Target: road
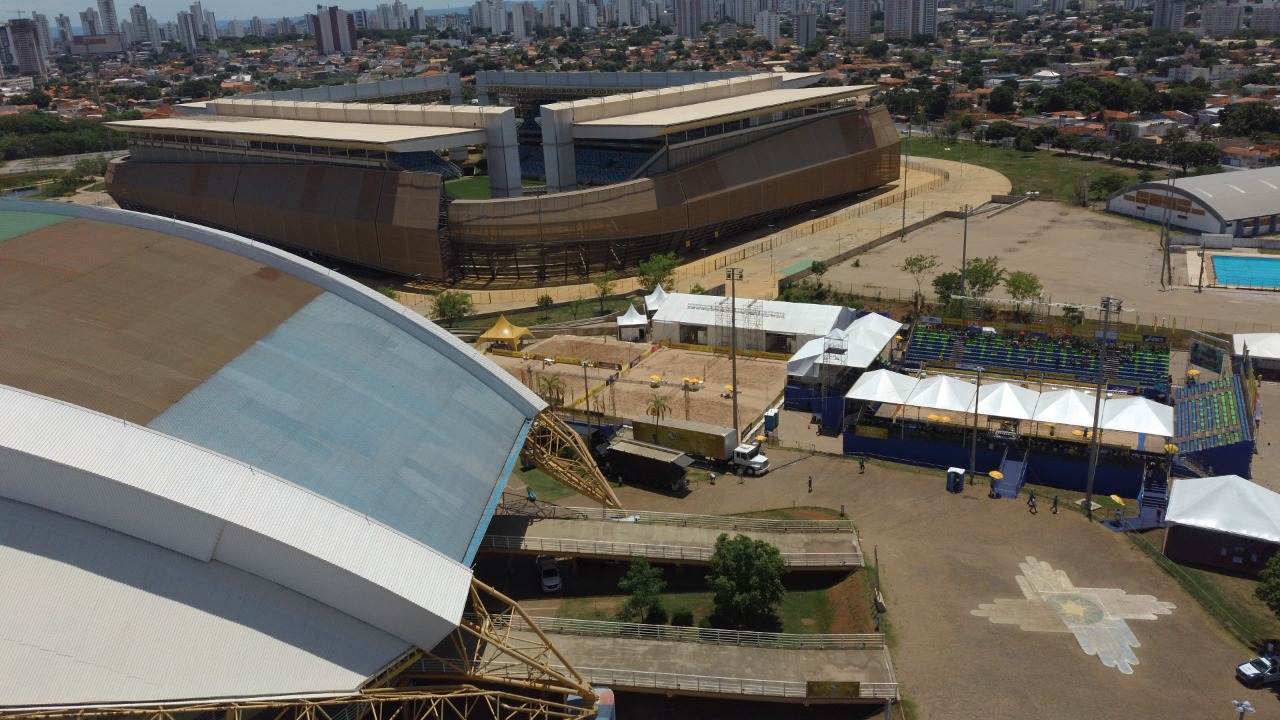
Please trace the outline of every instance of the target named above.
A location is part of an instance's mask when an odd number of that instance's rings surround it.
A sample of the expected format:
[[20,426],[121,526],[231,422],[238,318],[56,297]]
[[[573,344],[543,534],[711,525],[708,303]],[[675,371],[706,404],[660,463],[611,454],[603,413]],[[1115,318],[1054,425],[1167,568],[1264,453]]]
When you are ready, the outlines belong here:
[[124,149],[119,151],[89,153],[51,157],[35,158],[25,158],[7,162],[0,169],[0,174],[12,174],[44,170],[64,170],[72,168],[79,159],[86,158],[95,158],[102,157],[115,158],[128,154]]

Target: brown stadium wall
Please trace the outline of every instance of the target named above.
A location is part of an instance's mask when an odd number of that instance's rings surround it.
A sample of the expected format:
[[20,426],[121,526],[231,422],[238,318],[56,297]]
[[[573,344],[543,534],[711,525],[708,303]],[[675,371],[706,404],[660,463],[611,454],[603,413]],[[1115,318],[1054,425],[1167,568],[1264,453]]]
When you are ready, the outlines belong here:
[[443,277],[448,266],[442,252],[439,233],[441,178],[437,175],[318,165],[139,163],[115,161],[108,167],[107,190],[121,207],[192,221],[298,250],[320,254],[408,276]]
[[463,277],[541,282],[574,282],[605,269],[632,266],[655,252],[690,252],[714,238],[738,231],[767,218],[881,186],[899,178],[899,138],[885,109],[834,114],[741,148],[653,177],[585,191],[506,200],[456,201],[449,205],[450,240]]

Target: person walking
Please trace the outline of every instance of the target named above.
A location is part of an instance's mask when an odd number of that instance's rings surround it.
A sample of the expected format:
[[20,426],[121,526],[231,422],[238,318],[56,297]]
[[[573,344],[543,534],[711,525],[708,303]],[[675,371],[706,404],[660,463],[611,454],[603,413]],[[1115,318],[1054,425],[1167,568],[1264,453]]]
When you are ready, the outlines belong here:
[[1052,502],[1051,513],[1055,515],[1058,513],[1058,509],[1059,497],[1054,494]]
[[865,474],[865,468],[866,460],[865,456],[859,456],[859,474]]
[[1034,515],[1034,514],[1038,514],[1037,502],[1033,493],[1028,503],[1029,505],[1029,512]]
[[1034,490],[1028,490],[1028,498],[1027,505],[1030,507],[1034,507],[1036,503],[1036,496]]
[[812,494],[813,484],[813,480],[812,476],[808,476],[808,492]]

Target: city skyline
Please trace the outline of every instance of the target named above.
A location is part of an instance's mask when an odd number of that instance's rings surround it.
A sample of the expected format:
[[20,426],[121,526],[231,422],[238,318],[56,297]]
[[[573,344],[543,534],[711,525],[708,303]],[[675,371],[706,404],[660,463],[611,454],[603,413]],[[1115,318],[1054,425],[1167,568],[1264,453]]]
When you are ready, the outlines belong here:
[[[283,8],[277,6],[265,10],[261,3],[248,0],[204,0],[205,8],[216,13],[220,28],[233,19],[248,20],[255,16],[275,20],[284,15],[293,18],[300,18],[306,14],[314,14],[317,5],[329,6],[336,5],[345,10],[374,9],[380,3],[368,1],[348,4],[340,2],[291,2]],[[69,16],[76,31],[82,31],[79,14],[88,7],[98,8],[95,0],[8,0],[0,8],[0,22],[21,18],[30,19],[33,12],[47,16],[52,21],[59,14]],[[117,8],[123,19],[128,19],[128,8],[139,3],[147,8],[149,16],[155,18],[162,24],[176,20],[179,12],[188,11],[191,4],[189,0],[162,0],[156,1],[116,0]],[[461,0],[419,0],[411,6],[424,8],[429,15],[449,11],[466,12],[472,4]]]

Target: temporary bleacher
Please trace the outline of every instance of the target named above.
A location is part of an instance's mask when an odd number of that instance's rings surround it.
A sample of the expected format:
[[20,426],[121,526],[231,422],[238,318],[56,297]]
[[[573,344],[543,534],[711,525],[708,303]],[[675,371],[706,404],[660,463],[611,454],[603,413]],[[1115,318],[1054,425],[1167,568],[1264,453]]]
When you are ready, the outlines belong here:
[[1173,396],[1175,411],[1175,441],[1181,453],[1193,453],[1236,443],[1249,442],[1252,438],[1238,375],[1219,378],[1208,382],[1192,384],[1175,390]]

